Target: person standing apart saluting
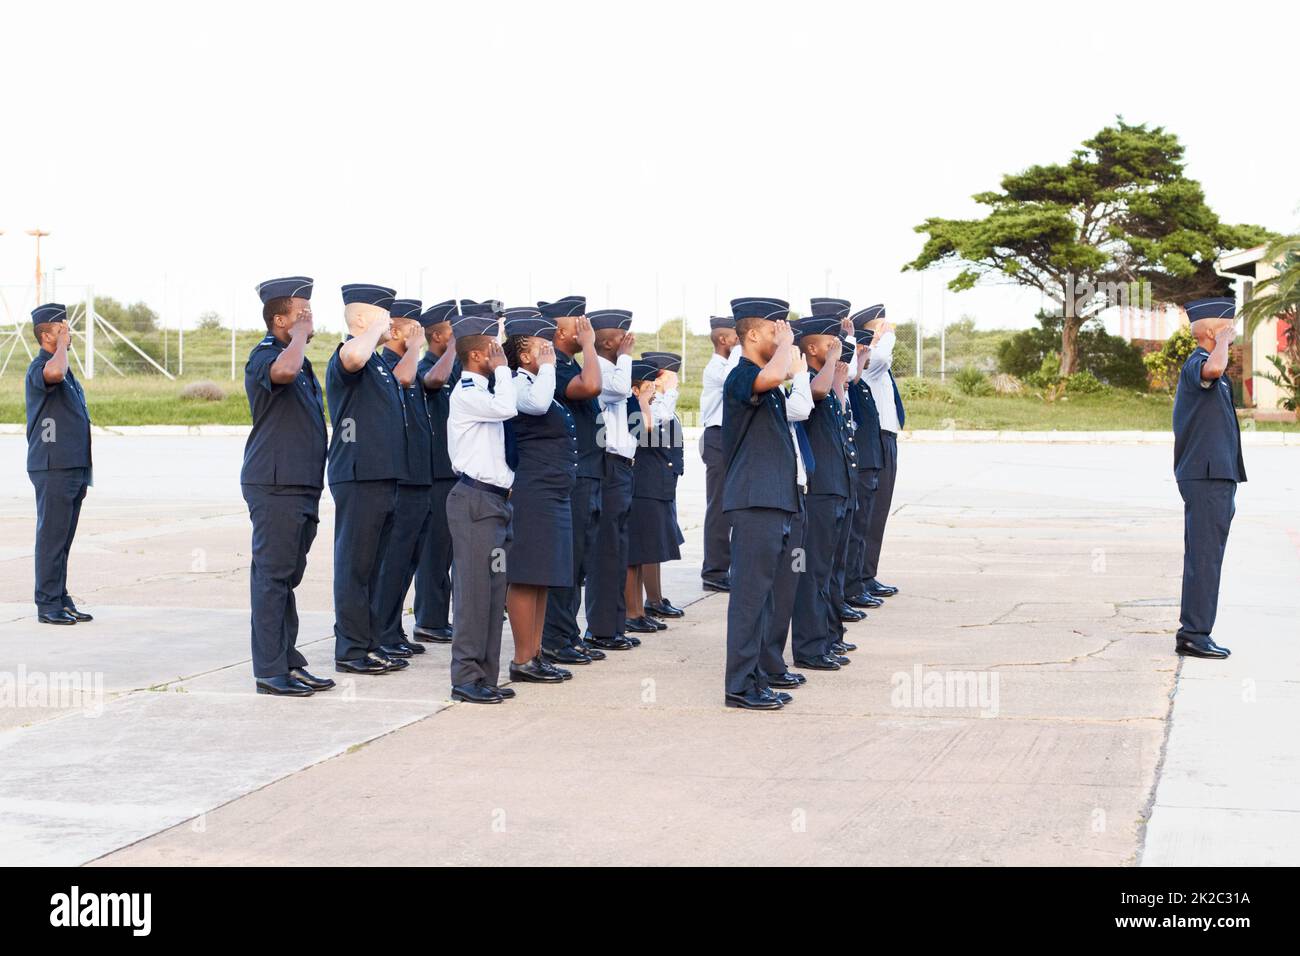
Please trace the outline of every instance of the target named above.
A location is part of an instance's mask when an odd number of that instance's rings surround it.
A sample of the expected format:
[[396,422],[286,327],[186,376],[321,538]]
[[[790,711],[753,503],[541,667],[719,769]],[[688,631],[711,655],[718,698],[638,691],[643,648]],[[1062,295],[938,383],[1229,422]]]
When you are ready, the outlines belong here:
[[1211,637],[1216,616],[1223,558],[1235,507],[1237,484],[1246,481],[1240,434],[1227,371],[1230,347],[1235,338],[1235,300],[1222,297],[1192,301],[1185,306],[1197,347],[1181,368],[1173,411],[1175,477],[1184,503],[1185,545],[1180,621],[1175,650],[1179,655],[1213,659],[1226,659],[1231,653]]

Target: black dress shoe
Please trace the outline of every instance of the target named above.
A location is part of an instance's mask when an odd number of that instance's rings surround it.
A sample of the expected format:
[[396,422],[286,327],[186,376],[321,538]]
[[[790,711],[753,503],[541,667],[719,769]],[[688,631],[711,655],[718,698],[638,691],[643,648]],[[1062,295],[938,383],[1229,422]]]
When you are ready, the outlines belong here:
[[413,643],[403,640],[395,646],[406,650],[412,655],[417,655],[426,653],[426,648],[418,643]]
[[866,590],[869,595],[879,598],[889,597],[897,594],[899,590],[897,587],[884,584],[873,578],[867,583]]
[[859,647],[855,644],[841,640],[832,644],[832,651],[837,654],[842,655],[855,650]]
[[568,680],[572,679],[572,672],[564,668],[558,667],[551,663],[543,654],[539,653],[534,659],[544,671],[558,674],[562,680]]
[[74,620],[80,623],[89,622],[94,620],[93,616],[89,614],[81,612],[73,606],[65,606],[63,609],[64,612],[74,618]]
[[840,669],[840,665],[835,659],[828,655],[821,655],[817,657],[805,659],[795,659],[794,663],[798,666],[811,670],[834,671]]
[[543,649],[541,654],[546,660],[556,663],[579,665],[591,664],[592,658],[575,647],[569,646],[557,650]]
[[658,625],[643,617],[626,619],[624,623],[625,628],[625,632],[638,633],[655,633],[660,629]]
[[672,605],[670,601],[665,599],[661,602],[654,602],[646,601],[645,608],[648,614],[657,617],[674,619],[684,617],[685,613],[683,610]]
[[773,691],[769,688],[764,690],[767,696],[779,701],[783,705],[793,702],[793,696],[787,693],[780,691]]
[[721,592],[725,593],[731,591],[729,581],[705,580],[701,582],[703,589],[707,591]]
[[641,646],[642,640],[634,634],[621,633],[615,636],[625,640],[627,640],[633,648]]
[[335,687],[335,683],[332,679],[316,677],[303,668],[292,668],[289,673],[289,677],[315,691],[325,691]]
[[847,604],[842,604],[839,609],[839,620],[842,622],[855,622],[863,620],[867,616],[864,612],[856,610]]
[[668,629],[668,625],[665,623],[647,614],[641,616],[640,621],[651,625],[657,631],[663,631]]
[[842,667],[849,665],[852,661],[846,656],[833,652],[828,655],[832,660]]
[[1225,659],[1230,656],[1231,650],[1216,644],[1211,638],[1202,644],[1181,640],[1177,642],[1176,651],[1178,655],[1209,659]]
[[625,637],[604,637],[592,636],[586,639],[586,643],[593,647],[601,650],[614,651],[622,651],[632,649],[633,645],[629,639]]
[[274,677],[262,678],[256,678],[256,693],[261,694],[296,697],[304,697],[311,696],[314,692],[313,688],[297,680],[292,675],[279,675]]
[[426,643],[451,643],[453,634],[451,626],[443,626],[435,628],[425,628],[416,625],[413,629],[413,635],[416,641]]
[[496,692],[505,700],[516,698],[516,691],[512,688],[506,687],[502,687],[495,685],[485,685]]
[[336,672],[357,674],[372,675],[384,674],[394,669],[391,665],[391,660],[383,657],[371,651],[363,658],[356,660],[336,660],[335,665]]
[[63,610],[58,611],[38,614],[38,619],[41,623],[57,625],[76,625],[77,619]]
[[563,683],[563,677],[542,662],[540,656],[521,664],[511,662],[509,669],[509,675],[512,682],[553,683]]
[[783,688],[797,687],[804,683],[804,679],[800,679],[801,675],[786,672],[781,674],[767,677],[768,684],[772,687]]
[[848,597],[846,600],[850,606],[861,609],[874,609],[883,606],[883,600],[872,596],[864,591],[862,593]]
[[382,645],[378,648],[380,653],[390,658],[408,658],[412,656],[412,652],[408,649],[404,643],[393,643],[395,644]]
[[573,646],[580,652],[586,655],[593,661],[605,660],[607,656],[604,652],[588,645],[583,638],[579,638]]
[[454,685],[451,690],[451,698],[456,701],[479,704],[500,704],[505,698],[497,690],[480,681],[472,684]]
[[760,710],[780,710],[783,705],[779,699],[755,689],[743,694],[726,693],[725,698],[725,706],[732,708],[736,708]]

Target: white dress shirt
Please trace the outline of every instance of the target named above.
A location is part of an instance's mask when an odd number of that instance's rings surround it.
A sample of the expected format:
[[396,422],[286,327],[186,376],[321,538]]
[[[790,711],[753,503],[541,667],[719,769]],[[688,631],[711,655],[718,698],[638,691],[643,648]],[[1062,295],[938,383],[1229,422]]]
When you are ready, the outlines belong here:
[[865,371],[866,379],[879,415],[881,430],[896,434],[900,429],[894,398],[894,385],[889,373],[892,362],[892,354],[894,342],[893,334],[889,333],[882,345],[877,345],[874,341],[870,348],[870,361]]
[[737,365],[742,353],[741,347],[735,346],[728,357],[724,358],[715,352],[706,365],[703,374],[700,401],[700,423],[702,427],[721,426],[723,417],[723,390],[727,376]]
[[670,421],[674,418],[678,392],[677,388],[673,388],[660,393],[656,393],[650,404],[652,423],[656,425],[660,425]]
[[450,396],[447,443],[452,468],[457,474],[507,489],[511,487],[514,475],[505,460],[504,422],[516,416],[516,390],[509,366],[502,365],[494,371],[494,391],[489,391],[487,377],[465,369]]
[[537,376],[533,375],[522,367],[515,372],[516,407],[519,414],[538,416],[547,414],[555,396],[556,377],[554,364],[540,364]]
[[629,432],[627,402],[632,393],[631,372],[632,358],[628,355],[619,355],[615,364],[598,355],[602,377],[602,388],[599,399],[604,427],[604,447],[607,453],[613,453],[630,460],[634,458],[638,445],[638,438]]
[[796,374],[793,379],[790,392],[786,399],[786,411],[796,456],[797,484],[806,489],[808,481],[794,426],[796,422],[806,421],[810,416],[814,407],[814,401],[811,389],[811,379],[808,370]]

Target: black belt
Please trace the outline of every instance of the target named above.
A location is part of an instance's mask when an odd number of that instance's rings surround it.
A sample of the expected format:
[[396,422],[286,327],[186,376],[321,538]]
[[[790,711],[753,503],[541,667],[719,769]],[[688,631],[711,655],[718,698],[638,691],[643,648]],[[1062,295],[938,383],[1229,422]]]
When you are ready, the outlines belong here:
[[466,476],[462,475],[459,480],[463,483],[471,487],[498,495],[504,498],[508,498],[511,490]]
[[606,453],[608,455],[607,460],[611,460],[622,463],[631,468],[634,464],[634,459],[626,457],[616,452],[611,451]]

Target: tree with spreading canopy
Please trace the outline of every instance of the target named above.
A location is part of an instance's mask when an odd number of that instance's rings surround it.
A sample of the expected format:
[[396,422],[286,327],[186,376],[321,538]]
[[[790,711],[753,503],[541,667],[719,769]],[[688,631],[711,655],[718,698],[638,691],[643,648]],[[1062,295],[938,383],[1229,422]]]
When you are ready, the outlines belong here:
[[1178,303],[1204,296],[1231,294],[1229,282],[1215,273],[1215,261],[1223,252],[1265,242],[1273,235],[1261,226],[1223,224],[1207,204],[1201,184],[1184,176],[1183,147],[1173,133],[1120,119],[1084,142],[1066,164],[1037,165],[1002,178],[1001,191],[977,193],[972,199],[991,210],[981,219],[929,218],[915,229],[929,236],[919,256],[904,267],[905,271],[958,264],[963,268],[947,285],[954,291],[967,290],[986,277],[1001,277],[1037,290],[1060,306],[1063,321],[1061,339],[1061,374],[1066,377],[1079,369],[1079,330],[1085,320],[1108,305]]

